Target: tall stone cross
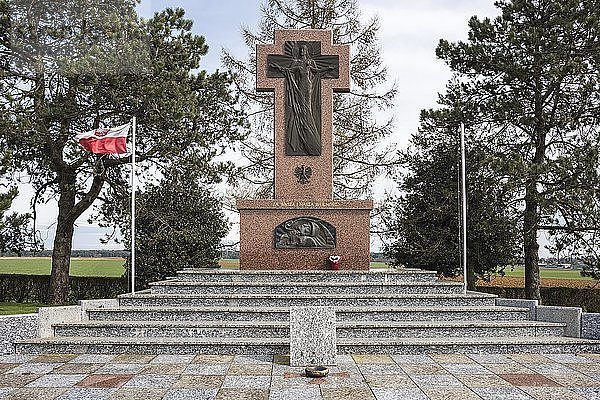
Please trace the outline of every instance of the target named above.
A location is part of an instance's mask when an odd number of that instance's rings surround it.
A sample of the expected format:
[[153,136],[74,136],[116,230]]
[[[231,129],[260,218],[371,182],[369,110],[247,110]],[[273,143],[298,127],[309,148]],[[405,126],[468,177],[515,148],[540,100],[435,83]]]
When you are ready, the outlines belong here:
[[350,87],[349,68],[349,45],[333,45],[332,30],[280,30],[275,32],[275,44],[265,45],[257,45],[257,91],[275,91],[274,112],[274,153],[275,157],[274,172],[274,198],[282,200],[331,200],[333,196],[333,92],[348,92]]

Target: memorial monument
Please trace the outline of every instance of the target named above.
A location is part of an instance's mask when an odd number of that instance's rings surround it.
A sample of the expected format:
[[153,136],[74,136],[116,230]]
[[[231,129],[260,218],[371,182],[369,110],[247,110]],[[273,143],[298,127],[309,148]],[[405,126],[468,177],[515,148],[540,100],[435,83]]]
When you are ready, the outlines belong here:
[[288,269],[309,270],[328,269],[331,255],[341,256],[340,269],[368,270],[370,258],[369,233],[372,200],[333,200],[333,92],[349,92],[350,87],[349,64],[350,53],[349,46],[333,44],[332,30],[280,30],[275,32],[274,44],[257,46],[257,91],[274,91],[274,199],[237,199],[236,206],[240,213],[240,269],[245,270],[271,270]]

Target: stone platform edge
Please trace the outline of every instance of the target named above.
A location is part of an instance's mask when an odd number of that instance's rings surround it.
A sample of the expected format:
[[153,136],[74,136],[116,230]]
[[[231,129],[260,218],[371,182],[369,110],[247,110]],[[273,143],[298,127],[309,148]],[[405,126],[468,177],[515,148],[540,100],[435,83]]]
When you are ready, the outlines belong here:
[[272,199],[238,199],[236,201],[236,208],[239,210],[271,210],[275,209],[280,210],[373,210],[373,200],[294,200]]

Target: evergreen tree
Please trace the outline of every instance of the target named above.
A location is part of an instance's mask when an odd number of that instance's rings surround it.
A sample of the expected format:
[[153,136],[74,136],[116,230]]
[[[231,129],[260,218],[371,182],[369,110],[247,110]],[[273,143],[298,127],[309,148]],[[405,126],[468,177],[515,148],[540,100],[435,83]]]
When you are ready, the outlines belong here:
[[168,9],[142,21],[135,13],[135,0],[98,0],[48,1],[0,0],[0,123],[1,139],[12,156],[10,170],[26,176],[36,190],[35,201],[43,201],[51,197],[58,199],[58,216],[53,248],[49,303],[62,304],[67,300],[70,257],[75,222],[98,198],[105,199],[106,188],[121,185],[127,181],[127,165],[132,159],[93,155],[85,152],[74,139],[75,134],[103,126],[122,125],[136,116],[138,120],[138,155],[142,174],[147,176],[182,157],[189,157],[206,176],[216,178],[232,166],[213,160],[240,136],[244,121],[229,90],[229,77],[225,74],[199,71],[201,57],[208,51],[203,37],[192,34],[192,22],[184,18],[184,11]]
[[[176,271],[185,268],[203,268],[218,267],[221,240],[225,237],[229,229],[227,222],[221,210],[222,204],[213,194],[209,185],[205,184],[206,179],[193,164],[189,164],[184,160],[180,160],[175,164],[169,166],[159,181],[147,184],[136,193],[136,290],[145,289],[150,282],[158,281],[175,275]],[[131,232],[130,225],[131,211],[129,197],[114,195],[114,199],[121,202],[103,204],[101,210],[104,215],[110,215],[110,222],[118,225],[128,249],[130,245]],[[131,271],[131,259],[127,260],[126,270]]]
[[247,184],[243,189],[244,194],[260,197],[272,197],[273,169],[273,94],[257,93],[255,89],[256,63],[255,45],[272,43],[276,29],[333,29],[334,43],[351,45],[350,73],[352,82],[351,94],[334,94],[334,197],[339,198],[354,198],[369,195],[373,179],[385,169],[389,170],[395,165],[394,152],[382,147],[382,141],[392,133],[392,118],[379,122],[381,116],[380,111],[390,110],[396,91],[395,87],[387,87],[387,70],[382,64],[377,35],[379,28],[378,17],[371,18],[366,24],[362,23],[357,0],[267,0],[262,7],[263,13],[258,33],[252,32],[247,28],[243,30],[243,38],[249,49],[248,60],[238,60],[226,51],[223,55],[223,64],[234,73],[235,83],[243,103],[249,110],[253,110],[251,117],[253,135],[242,144],[242,153],[249,162],[243,169]]
[[[420,130],[412,137],[409,148],[402,152],[403,169],[397,183],[402,195],[391,201],[392,207],[383,219],[387,228],[388,247],[385,252],[394,260],[394,264],[436,271],[445,276],[462,275],[459,223],[460,219],[459,186],[459,154],[458,129],[453,111],[443,109],[423,111]],[[469,290],[474,290],[477,277],[486,279],[494,272],[502,272],[504,267],[511,264],[518,255],[518,222],[515,217],[515,210],[511,206],[512,194],[503,182],[496,179],[499,173],[495,168],[498,164],[487,148],[478,145],[477,134],[469,129],[466,163],[467,169],[467,281]]]
[[600,48],[599,31],[600,3],[596,0],[502,0],[495,2],[502,14],[494,20],[473,17],[469,20],[469,40],[452,43],[441,39],[436,53],[452,68],[459,82],[460,96],[442,96],[441,103],[449,107],[463,108],[464,117],[477,122],[479,131],[488,132],[484,141],[505,164],[503,168],[521,208],[522,244],[525,262],[525,287],[527,299],[540,299],[540,284],[538,260],[538,234],[543,230],[571,233],[596,230],[598,226],[599,154],[600,85],[599,74]]

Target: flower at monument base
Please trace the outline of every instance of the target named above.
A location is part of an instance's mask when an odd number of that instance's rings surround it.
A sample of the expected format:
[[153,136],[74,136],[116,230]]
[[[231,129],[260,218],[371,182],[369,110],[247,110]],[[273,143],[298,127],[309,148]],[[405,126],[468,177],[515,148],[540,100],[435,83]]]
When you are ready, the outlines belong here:
[[75,137],[86,150],[96,154],[117,154],[126,153],[126,140],[130,126],[130,124],[126,124],[121,126],[113,128],[101,128],[86,132],[80,133]]

